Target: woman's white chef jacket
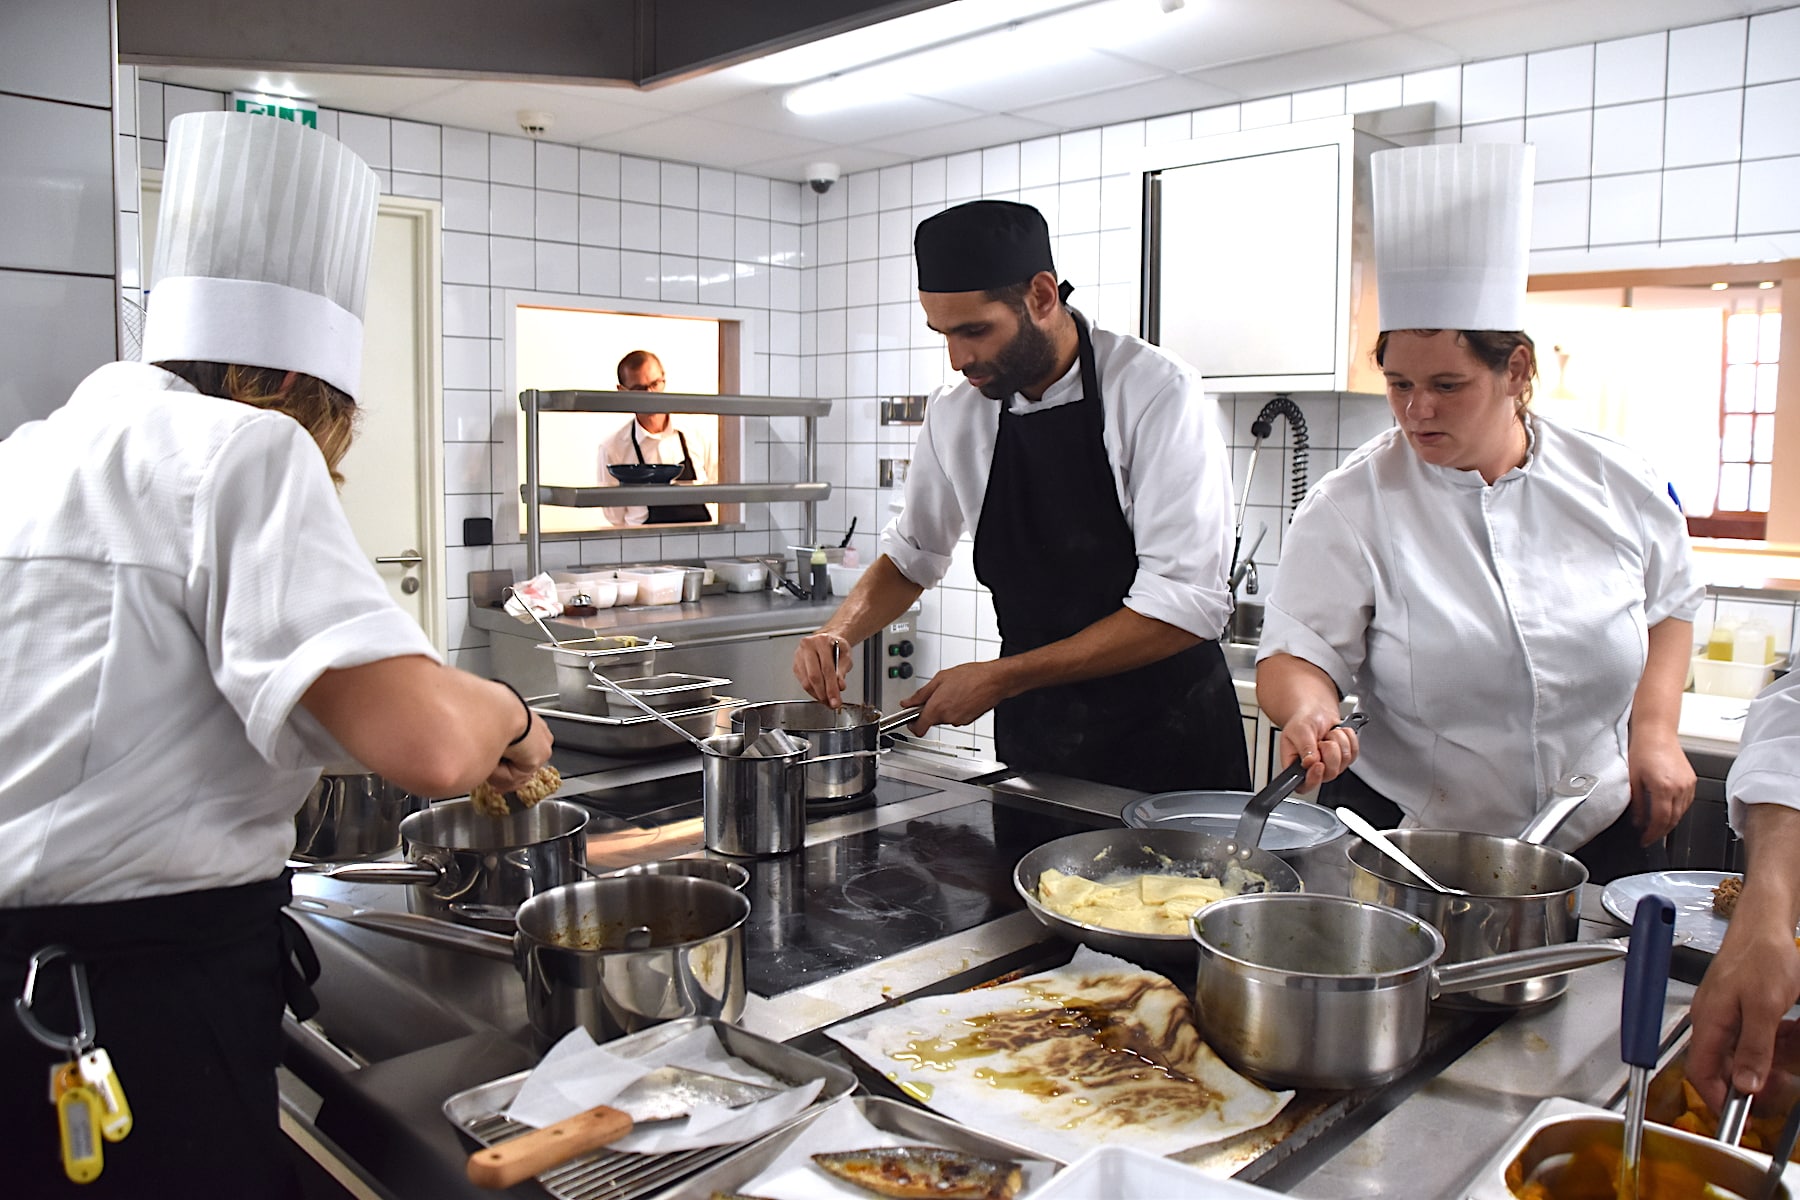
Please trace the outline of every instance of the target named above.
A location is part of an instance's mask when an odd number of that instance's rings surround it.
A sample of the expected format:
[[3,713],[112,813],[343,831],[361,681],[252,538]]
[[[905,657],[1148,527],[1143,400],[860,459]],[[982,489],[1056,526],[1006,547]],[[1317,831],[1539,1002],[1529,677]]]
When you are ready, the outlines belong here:
[[[632,444],[634,437],[641,448],[645,464],[676,464],[682,461],[683,454],[680,434],[685,435],[699,483],[715,483],[719,481],[716,449],[711,432],[687,427],[676,414],[671,417],[669,428],[659,435],[643,430],[634,417],[602,442],[598,457],[597,475],[600,486],[617,486],[619,482],[607,469],[609,464],[635,464],[639,461]],[[648,514],[647,506],[604,507],[603,514],[615,526],[644,525]],[[671,493],[670,504],[684,502],[679,492]],[[717,520],[717,507],[708,505],[712,518]]]
[[1771,684],[1750,704],[1739,751],[1728,776],[1727,791],[1731,826],[1742,833],[1745,804],[1770,803],[1800,808],[1800,671],[1793,671]]
[[1318,483],[1296,513],[1285,536],[1277,582],[1267,605],[1259,659],[1286,652],[1323,668],[1343,694],[1358,693],[1370,718],[1353,772],[1405,811],[1410,825],[1518,835],[1563,775],[1596,774],[1601,783],[1554,840],[1560,847],[1578,847],[1612,822],[1628,805],[1627,720],[1647,656],[1647,629],[1667,618],[1692,620],[1704,592],[1692,579],[1684,518],[1649,467],[1618,444],[1530,415],[1528,461],[1486,486],[1479,474],[1423,463],[1397,428],[1379,434]]
[[296,701],[322,672],[402,655],[437,656],[418,625],[397,608],[352,535],[318,447],[295,420],[200,394],[175,376],[146,364],[118,363],[99,368],[49,419],[25,424],[0,446],[0,726],[0,907],[98,902],[243,884],[275,877],[293,846],[293,817],[322,765],[346,759],[338,744]]
[[[1123,602],[1126,607],[1209,640],[1218,638],[1230,613],[1226,581],[1231,549],[1230,462],[1217,426],[1215,401],[1202,393],[1200,377],[1190,367],[1136,338],[1095,329],[1091,333],[1104,405],[1106,446],[1124,518],[1133,531],[1139,563],[1137,575]],[[923,587],[934,587],[947,572],[955,544],[964,530],[978,530],[997,433],[1000,406],[965,381],[931,398],[908,471],[904,508],[882,531],[878,545],[907,579]],[[1011,413],[1027,416],[1083,398],[1078,361],[1035,404],[1016,394],[1010,398]]]

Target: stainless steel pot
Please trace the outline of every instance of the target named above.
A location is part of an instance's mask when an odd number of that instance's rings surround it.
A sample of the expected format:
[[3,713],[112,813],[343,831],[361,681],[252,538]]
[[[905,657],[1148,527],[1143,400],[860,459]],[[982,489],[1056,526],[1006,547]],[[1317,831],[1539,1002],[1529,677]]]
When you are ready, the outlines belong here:
[[293,857],[305,862],[329,862],[373,858],[390,853],[401,845],[400,826],[403,819],[427,806],[428,800],[409,793],[377,774],[325,774],[315,783],[295,816],[296,839]]
[[1215,902],[1195,915],[1192,934],[1199,947],[1196,1004],[1202,1036],[1223,1059],[1245,1074],[1270,1086],[1348,1089],[1374,1086],[1396,1079],[1414,1065],[1422,1050],[1430,1002],[1441,993],[1466,991],[1622,958],[1628,948],[1622,938],[1542,947],[1467,963],[1438,967],[1445,945],[1437,930],[1411,914],[1345,897],[1307,894],[1262,893]]
[[589,870],[590,877],[598,879],[640,876],[650,874],[676,875],[708,879],[725,884],[740,892],[746,887],[750,879],[750,872],[741,864],[721,859],[696,857],[661,860],[636,864],[614,870],[600,871]]
[[804,843],[806,814],[805,779],[814,768],[840,761],[874,762],[878,750],[856,751],[824,757],[814,755],[809,739],[791,738],[796,747],[791,753],[741,756],[743,734],[717,734],[703,741],[703,842],[708,850],[737,857],[762,857],[790,853]]
[[348,882],[411,884],[408,908],[426,916],[490,924],[509,924],[519,906],[534,895],[584,878],[588,810],[577,804],[548,798],[533,807],[501,817],[483,813],[466,800],[435,804],[402,820],[399,829],[406,861],[353,863],[322,867],[316,873]]
[[[919,714],[920,709],[904,709],[884,718],[879,710],[869,705],[846,703],[836,710],[815,701],[767,702],[750,706],[758,714],[762,730],[781,729],[809,741],[814,761],[806,768],[803,793],[807,802],[842,801],[872,792],[878,779],[878,762],[872,755],[880,749],[880,736],[911,723]],[[743,708],[732,713],[731,726],[733,733],[744,729]],[[839,756],[859,753],[862,757],[846,758]]]
[[723,882],[665,874],[587,880],[542,892],[520,905],[513,934],[471,929],[412,914],[373,912],[313,897],[295,896],[293,907],[410,940],[512,962],[524,982],[529,1019],[540,1044],[548,1045],[579,1025],[600,1042],[683,1016],[738,1020],[745,1004],[743,925],[750,912],[749,900]]
[[[1517,838],[1444,830],[1404,829],[1388,832],[1389,839],[1443,885],[1472,893],[1467,896],[1444,895],[1414,879],[1358,838],[1346,852],[1351,869],[1350,894],[1355,898],[1396,908],[1425,920],[1444,937],[1444,963],[1462,963],[1529,948],[1574,942],[1578,934],[1580,890],[1590,873],[1574,856],[1544,844],[1593,790],[1594,776],[1573,776],[1559,784],[1555,801]],[[1469,1008],[1516,1008],[1544,1003],[1561,995],[1569,985],[1566,974],[1469,991],[1445,998],[1446,1005]]]

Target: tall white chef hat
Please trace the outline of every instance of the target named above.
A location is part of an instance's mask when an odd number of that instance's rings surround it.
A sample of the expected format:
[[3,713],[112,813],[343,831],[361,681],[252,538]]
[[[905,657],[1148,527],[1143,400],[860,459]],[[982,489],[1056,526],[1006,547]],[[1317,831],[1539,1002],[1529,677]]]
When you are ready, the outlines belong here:
[[365,294],[379,192],[377,177],[363,161],[336,140],[295,123],[252,114],[207,112],[179,116],[170,126],[143,352],[144,361],[198,360],[297,371],[316,377],[354,396],[360,382]]
[[1375,246],[1381,330],[1432,329],[1519,331],[1523,326],[1529,255],[1534,148],[1523,144],[1466,143],[1402,148],[1371,155]]

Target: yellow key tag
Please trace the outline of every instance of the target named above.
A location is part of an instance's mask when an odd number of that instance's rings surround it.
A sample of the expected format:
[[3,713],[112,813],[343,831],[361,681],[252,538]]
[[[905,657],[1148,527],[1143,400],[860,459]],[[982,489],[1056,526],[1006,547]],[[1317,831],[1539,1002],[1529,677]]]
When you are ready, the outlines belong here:
[[102,1172],[102,1138],[100,1130],[104,1110],[101,1100],[92,1089],[81,1083],[75,1082],[63,1088],[56,1102],[63,1163],[66,1176],[75,1183],[88,1183],[97,1178]]
[[103,1114],[100,1129],[105,1140],[116,1143],[124,1139],[132,1129],[132,1115],[117,1075],[105,1050],[97,1047],[80,1057],[78,1064],[81,1081],[96,1094],[102,1104]]

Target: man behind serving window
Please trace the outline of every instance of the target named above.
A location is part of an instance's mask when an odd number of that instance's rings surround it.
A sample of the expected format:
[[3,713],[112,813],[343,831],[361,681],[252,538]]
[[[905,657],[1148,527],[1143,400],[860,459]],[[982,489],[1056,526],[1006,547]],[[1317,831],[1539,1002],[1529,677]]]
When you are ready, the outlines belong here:
[[[676,428],[669,412],[640,413],[602,444],[599,465],[599,484],[613,487],[619,483],[608,468],[615,465],[682,464],[675,483],[712,483],[718,480],[714,439],[698,428]],[[613,525],[675,524],[713,521],[714,515],[706,504],[666,504],[649,506],[608,507],[602,511]],[[654,353],[640,349],[626,354],[615,367],[620,391],[661,393],[667,385],[664,365]]]

